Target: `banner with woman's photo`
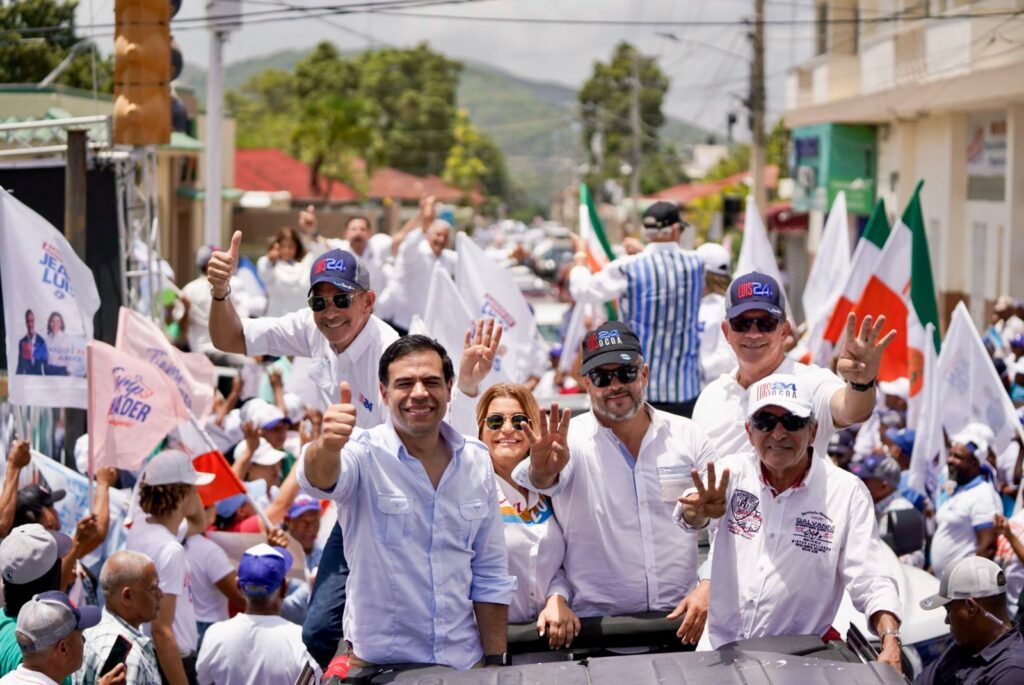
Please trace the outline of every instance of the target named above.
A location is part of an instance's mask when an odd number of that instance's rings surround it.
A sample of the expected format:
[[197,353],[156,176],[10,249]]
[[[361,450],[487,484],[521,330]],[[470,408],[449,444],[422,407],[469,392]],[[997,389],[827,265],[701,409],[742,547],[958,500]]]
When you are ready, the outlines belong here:
[[93,318],[101,303],[93,275],[60,232],[35,212],[0,187],[0,278],[2,282],[10,401],[19,405],[86,408],[87,404],[86,366],[86,345],[93,335]]

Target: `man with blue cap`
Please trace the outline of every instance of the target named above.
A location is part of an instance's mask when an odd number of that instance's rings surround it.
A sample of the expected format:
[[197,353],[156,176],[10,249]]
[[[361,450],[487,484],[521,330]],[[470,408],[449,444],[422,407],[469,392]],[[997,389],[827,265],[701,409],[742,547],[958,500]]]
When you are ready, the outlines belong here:
[[315,669],[318,681],[321,672],[301,641],[301,627],[281,617],[280,610],[287,588],[286,577],[294,558],[285,548],[259,544],[245,551],[238,566],[238,585],[246,599],[246,613],[213,625],[208,629],[197,660],[198,681],[202,685],[247,685],[251,683],[289,683],[295,682],[306,663]]

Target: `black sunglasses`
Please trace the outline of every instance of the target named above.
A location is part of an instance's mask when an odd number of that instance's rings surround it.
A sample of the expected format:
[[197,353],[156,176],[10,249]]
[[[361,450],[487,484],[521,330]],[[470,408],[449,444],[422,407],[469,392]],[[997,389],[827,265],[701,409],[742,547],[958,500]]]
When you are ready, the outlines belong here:
[[486,416],[484,423],[487,428],[493,431],[501,430],[505,424],[506,418],[508,418],[511,422],[513,429],[519,431],[523,430],[523,423],[528,424],[530,421],[527,415],[520,413],[513,414],[507,417],[504,415],[496,413]]
[[628,384],[633,382],[637,379],[640,370],[638,365],[631,365],[627,366],[621,366],[613,370],[607,370],[595,369],[587,373],[588,379],[597,387],[602,388],[610,385],[613,377],[618,379],[623,384]]
[[319,295],[310,296],[307,301],[310,308],[315,312],[323,311],[327,308],[328,300],[333,301],[334,306],[339,309],[346,309],[350,307],[356,294],[344,293],[337,293],[330,298]]
[[760,332],[769,333],[774,332],[780,323],[778,319],[769,316],[769,317],[734,318],[729,320],[730,327],[734,332],[743,333],[750,331],[751,327],[756,324]]
[[786,431],[793,432],[799,431],[805,427],[810,423],[812,417],[799,417],[790,413],[781,416],[777,416],[764,411],[760,411],[751,416],[750,422],[753,427],[762,432],[772,432],[780,422]]

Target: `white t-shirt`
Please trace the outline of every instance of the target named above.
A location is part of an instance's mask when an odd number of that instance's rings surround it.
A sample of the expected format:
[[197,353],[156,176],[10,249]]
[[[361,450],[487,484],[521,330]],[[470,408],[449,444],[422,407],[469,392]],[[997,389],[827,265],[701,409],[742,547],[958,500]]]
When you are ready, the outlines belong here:
[[309,277],[310,267],[312,263],[312,254],[307,252],[302,260],[289,262],[279,259],[273,265],[265,254],[257,261],[257,271],[266,288],[268,302],[265,316],[278,316],[302,309],[307,306],[307,295],[310,286]]
[[980,476],[964,486],[957,487],[952,496],[936,511],[936,528],[931,545],[932,573],[941,579],[944,572],[956,562],[974,554],[977,547],[976,531],[993,526],[995,515],[1003,512],[1001,500],[991,484]]
[[[198,634],[191,582],[191,573],[184,547],[164,526],[148,523],[143,514],[134,520],[126,539],[126,549],[142,552],[152,559],[159,577],[159,587],[163,593],[176,596],[175,610],[172,629],[180,654],[186,656],[196,653],[198,643]],[[144,632],[151,637],[151,624],[145,624]]]
[[[375,310],[379,315],[393,322],[400,327],[408,329],[414,316],[423,316],[434,266],[437,259],[429,249],[421,229],[417,228],[410,232],[400,245],[384,290],[378,294]],[[441,262],[447,268],[448,264]]]
[[29,670],[21,663],[15,670],[8,673],[0,679],[0,685],[59,685],[57,682],[40,672]]
[[698,314],[701,334],[700,353],[701,365],[705,383],[710,383],[735,368],[737,363],[735,354],[722,332],[721,325],[725,318],[726,309],[724,296],[720,294],[708,294],[703,297]]
[[[753,452],[745,427],[748,404],[748,389],[741,386],[736,379],[738,367],[730,373],[723,375],[706,386],[698,398],[693,413],[693,421],[703,429],[714,447],[714,453],[720,457],[743,452]],[[828,443],[835,430],[830,405],[831,397],[845,385],[844,381],[827,369],[814,365],[808,366],[786,357],[772,373],[793,374],[801,383],[806,385],[813,402],[813,410],[818,423],[817,433],[813,446],[816,454],[822,456],[826,455]]]
[[277,616],[239,614],[229,620],[214,624],[207,630],[197,661],[198,682],[202,685],[256,685],[289,684],[295,681],[306,663],[315,668],[317,683],[322,673],[302,643],[302,627]]
[[195,611],[197,621],[208,623],[227,620],[229,616],[227,598],[215,584],[236,570],[234,565],[221,547],[202,535],[192,535],[185,543],[186,556],[192,573],[191,577]]

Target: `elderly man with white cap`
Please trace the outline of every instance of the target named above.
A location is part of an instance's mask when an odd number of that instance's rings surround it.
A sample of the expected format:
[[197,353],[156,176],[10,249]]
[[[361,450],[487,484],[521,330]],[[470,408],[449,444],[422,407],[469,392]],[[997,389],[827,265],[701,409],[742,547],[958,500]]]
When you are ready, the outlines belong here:
[[[101,617],[100,608],[89,606],[78,607],[61,591],[48,591],[36,595],[19,610],[15,634],[18,644],[23,654],[23,661],[17,668],[0,679],[1,685],[57,685],[82,667],[85,640],[82,631],[98,624]],[[125,666],[119,663],[112,671],[97,681],[101,685],[121,684],[125,682]]]
[[726,313],[725,296],[731,280],[731,256],[728,250],[718,243],[707,242],[697,247],[696,252],[705,263],[704,289],[699,311],[699,324],[701,333],[700,356],[704,380],[705,384],[715,380],[723,374],[728,373],[736,366],[736,356],[722,332],[722,326]]
[[957,561],[973,555],[993,559],[996,549],[997,539],[994,523],[995,516],[1003,512],[1002,503],[992,483],[986,479],[983,468],[989,447],[987,442],[969,426],[952,437],[947,459],[948,481],[956,484],[949,498],[940,505],[936,513],[936,527],[931,548],[932,573],[940,577]]
[[938,659],[930,663],[915,681],[915,685],[939,685],[951,682],[993,685],[1015,685],[1024,682],[1024,639],[1008,615],[1006,599],[1006,580],[1000,567],[988,559],[972,556],[955,563],[942,578],[938,593],[921,600],[920,606],[928,611],[944,607],[953,641]]
[[[742,452],[708,464],[706,484],[694,470],[694,488],[683,495],[673,515],[683,528],[704,528],[713,519],[723,519],[718,524],[711,559],[711,597],[708,620],[708,634],[712,647],[750,638],[797,634],[839,638],[832,624],[846,588],[856,608],[869,618],[869,626],[880,636],[882,644],[879,660],[900,669],[900,600],[897,581],[890,573],[877,532],[871,498],[861,480],[824,459],[814,458],[812,446],[817,428],[810,394],[795,375],[775,374],[752,385],[746,428],[754,453]],[[716,467],[722,478],[716,481]]]

